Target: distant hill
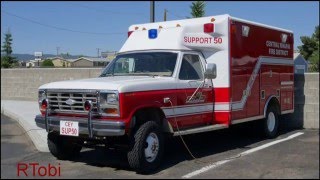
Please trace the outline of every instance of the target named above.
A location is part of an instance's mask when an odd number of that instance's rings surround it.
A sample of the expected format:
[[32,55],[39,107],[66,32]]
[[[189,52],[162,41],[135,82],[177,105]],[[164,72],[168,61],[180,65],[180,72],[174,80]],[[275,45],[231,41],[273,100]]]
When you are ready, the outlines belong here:
[[[20,61],[28,61],[36,58],[35,57],[35,56],[31,54],[13,54],[11,55],[15,57]],[[66,56],[64,53],[62,56],[63,58],[74,59],[79,57],[81,55],[72,55]],[[56,57],[56,55],[50,54],[43,54],[43,59],[44,59],[52,57]],[[3,54],[0,55],[3,56]]]

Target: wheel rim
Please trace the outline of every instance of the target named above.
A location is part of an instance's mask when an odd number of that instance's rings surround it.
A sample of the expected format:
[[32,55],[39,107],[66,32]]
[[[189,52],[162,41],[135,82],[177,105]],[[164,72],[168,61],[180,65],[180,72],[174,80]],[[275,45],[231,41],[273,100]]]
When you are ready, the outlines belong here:
[[276,122],[275,117],[275,116],[273,112],[270,112],[268,116],[267,123],[268,128],[269,132],[272,132],[274,130],[275,126],[275,120]]
[[148,162],[153,162],[156,158],[158,154],[159,148],[159,140],[156,134],[154,133],[150,133],[146,139],[146,140],[145,157]]

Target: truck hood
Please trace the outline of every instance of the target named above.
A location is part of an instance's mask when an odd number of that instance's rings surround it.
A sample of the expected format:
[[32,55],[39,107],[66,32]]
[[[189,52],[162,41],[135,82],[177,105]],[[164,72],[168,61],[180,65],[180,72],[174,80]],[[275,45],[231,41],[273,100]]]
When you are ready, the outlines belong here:
[[129,92],[142,91],[153,90],[172,89],[176,89],[176,82],[174,78],[170,77],[161,77],[155,76],[157,77],[145,76],[113,76],[111,77],[103,77],[86,79],[61,81],[45,84],[39,87],[39,89],[77,89],[82,90],[80,89],[109,90],[116,90],[120,92]]

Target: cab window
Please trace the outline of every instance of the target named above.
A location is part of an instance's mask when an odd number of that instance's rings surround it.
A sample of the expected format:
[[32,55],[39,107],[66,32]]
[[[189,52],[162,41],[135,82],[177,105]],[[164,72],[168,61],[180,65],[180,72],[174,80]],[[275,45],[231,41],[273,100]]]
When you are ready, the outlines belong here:
[[198,80],[203,79],[203,75],[201,63],[200,59],[198,55],[190,54],[185,54],[183,57],[179,75],[179,79],[184,80]]

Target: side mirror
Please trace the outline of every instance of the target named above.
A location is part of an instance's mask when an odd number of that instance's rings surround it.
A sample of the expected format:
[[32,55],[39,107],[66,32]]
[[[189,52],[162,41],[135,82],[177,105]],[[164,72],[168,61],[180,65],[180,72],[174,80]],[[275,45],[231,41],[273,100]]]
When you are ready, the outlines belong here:
[[216,64],[212,63],[208,63],[207,65],[206,63],[206,68],[204,73],[204,77],[207,79],[215,79],[216,77],[216,72],[217,72],[216,68]]

